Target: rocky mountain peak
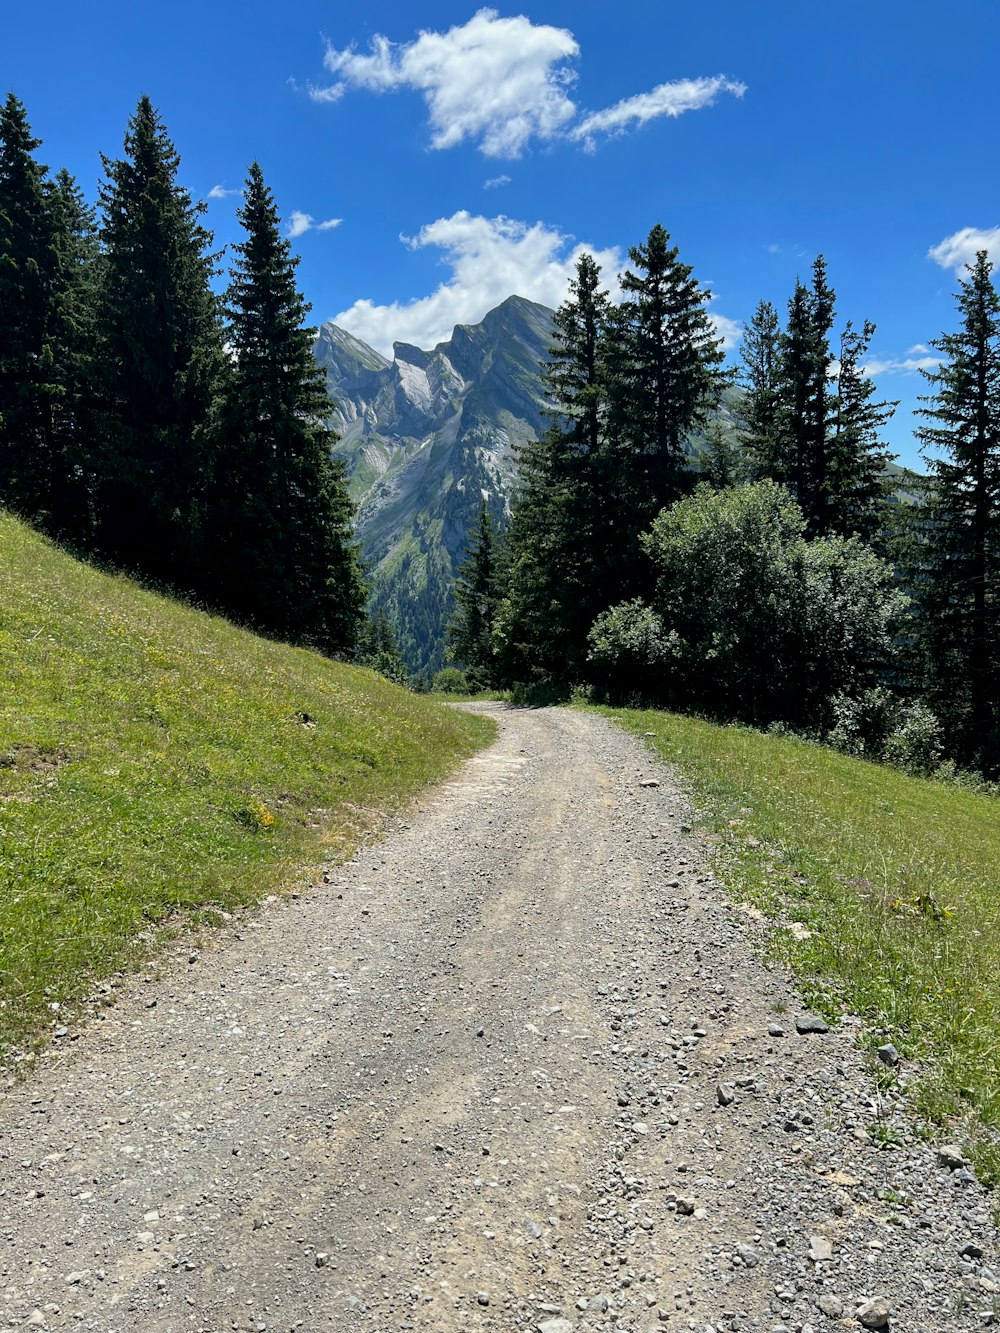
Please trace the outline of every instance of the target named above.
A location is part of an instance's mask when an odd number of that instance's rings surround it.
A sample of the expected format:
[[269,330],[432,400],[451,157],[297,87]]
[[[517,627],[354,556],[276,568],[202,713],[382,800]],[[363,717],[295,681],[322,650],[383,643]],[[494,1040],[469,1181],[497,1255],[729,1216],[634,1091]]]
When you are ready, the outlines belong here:
[[514,450],[544,430],[545,391],[540,372],[552,342],[552,312],[543,306],[512,295],[477,324],[456,326],[451,338],[427,351],[407,342],[394,342],[391,361],[337,325],[324,324],[315,345],[316,358],[326,374],[336,409],[331,424],[341,437],[335,451],[347,464],[353,496],[359,507],[359,533],[371,571],[374,603],[391,617],[412,670],[433,670],[440,665],[444,626],[449,611],[454,567],[461,558],[484,496],[498,520],[504,517],[514,476]]

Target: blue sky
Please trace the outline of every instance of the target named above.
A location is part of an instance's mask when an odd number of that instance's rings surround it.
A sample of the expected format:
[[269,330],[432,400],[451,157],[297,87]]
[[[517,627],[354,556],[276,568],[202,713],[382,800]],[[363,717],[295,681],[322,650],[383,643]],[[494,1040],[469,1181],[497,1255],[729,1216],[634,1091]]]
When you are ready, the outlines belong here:
[[47,163],[69,168],[92,196],[100,176],[100,152],[117,155],[128,115],[143,91],[157,104],[182,157],[181,180],[207,206],[219,245],[238,239],[236,194],[251,158],[259,158],[302,259],[299,276],[317,321],[333,318],[384,351],[397,339],[427,346],[514,292],[555,305],[561,299],[577,246],[594,250],[612,283],[628,249],[660,220],[714,296],[711,309],[731,341],[765,296],[783,309],[795,280],[824,251],[843,320],[877,322],[871,360],[883,396],[903,400],[889,434],[902,462],[917,463],[911,411],[925,386],[914,366],[928,361],[928,341],[954,326],[955,272],[983,245],[1000,261],[1000,203],[995,159],[1000,13],[996,0],[843,0],[836,8],[788,0],[672,4],[669,0],[541,0],[495,5],[297,0],[296,4],[178,0],[154,7],[121,0],[10,6],[0,47],[0,93],[11,89],[24,101]]

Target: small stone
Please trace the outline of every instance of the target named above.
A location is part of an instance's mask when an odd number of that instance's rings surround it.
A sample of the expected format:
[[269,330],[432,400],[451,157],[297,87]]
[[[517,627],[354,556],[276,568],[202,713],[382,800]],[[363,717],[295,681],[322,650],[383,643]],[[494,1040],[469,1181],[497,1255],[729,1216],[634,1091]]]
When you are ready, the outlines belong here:
[[777,1023],[773,1023],[768,1026],[768,1035],[772,1037],[782,1037],[785,1035],[785,1031],[784,1027]]
[[856,1317],[863,1327],[873,1330],[879,1330],[889,1327],[890,1308],[885,1299],[878,1297],[864,1302],[856,1311]]
[[736,1253],[741,1259],[745,1267],[750,1268],[756,1267],[759,1263],[759,1256],[757,1250],[751,1246],[746,1244],[741,1243],[736,1246]]
[[817,1305],[821,1312],[829,1318],[834,1319],[840,1318],[843,1313],[844,1307],[842,1300],[833,1294],[824,1293],[817,1299]]
[[645,788],[656,788],[660,786],[659,780],[654,778],[647,779],[641,780],[640,779],[639,786]]
[[879,1060],[884,1064],[890,1067],[896,1066],[900,1060],[900,1055],[897,1049],[892,1043],[887,1043],[877,1048],[876,1054]]
[[797,1032],[801,1035],[817,1033],[821,1034],[829,1031],[829,1026],[819,1015],[811,1014],[806,1014],[796,1018],[795,1025]]
[[329,1258],[328,1252],[317,1252],[314,1260],[316,1268],[322,1268],[327,1265]]
[[546,1319],[538,1325],[539,1333],[573,1333],[573,1327],[569,1320],[561,1317]]
[[602,1314],[608,1311],[610,1303],[608,1297],[602,1294],[588,1299],[588,1309]]
[[957,1170],[965,1166],[965,1158],[960,1149],[954,1145],[941,1145],[937,1151],[937,1164],[950,1170]]
[[983,1251],[981,1247],[974,1242],[968,1242],[959,1249],[959,1256],[973,1260],[980,1260],[983,1256]]
[[84,1269],[68,1273],[65,1279],[67,1285],[77,1285],[86,1281],[90,1276],[90,1269]]
[[39,1308],[35,1308],[25,1321],[25,1327],[34,1328],[42,1328],[46,1327],[46,1320],[44,1312]]
[[675,1207],[678,1215],[686,1216],[690,1216],[694,1214],[696,1206],[695,1200],[690,1197],[677,1197]]
[[820,1235],[811,1235],[810,1240],[809,1258],[815,1263],[824,1262],[832,1260],[833,1250],[832,1243],[827,1237]]
[[477,1303],[481,1306],[489,1306],[490,1302],[489,1294],[485,1292],[479,1292],[477,1295]]
[[723,1082],[718,1085],[716,1094],[718,1103],[720,1107],[727,1107],[735,1101],[735,1093],[732,1087],[728,1084]]

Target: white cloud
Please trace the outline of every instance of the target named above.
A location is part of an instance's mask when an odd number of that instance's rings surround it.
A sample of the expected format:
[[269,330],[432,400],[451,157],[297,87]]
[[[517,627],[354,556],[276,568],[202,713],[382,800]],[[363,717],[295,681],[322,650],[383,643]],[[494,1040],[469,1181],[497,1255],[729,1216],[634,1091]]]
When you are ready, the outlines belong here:
[[207,192],[207,198],[211,200],[220,200],[241,195],[244,192],[239,188],[226,188],[221,185],[215,185]]
[[384,354],[392,355],[392,341],[403,341],[427,348],[449,338],[456,323],[475,323],[513,293],[555,308],[563,302],[580,254],[591,252],[602,268],[607,287],[617,289],[616,276],[624,260],[617,248],[598,250],[580,243],[570,248],[570,238],[541,223],[531,225],[503,217],[487,218],[462,211],[424,226],[415,238],[400,238],[413,250],[439,246],[452,273],[431,295],[408,302],[379,305],[363,299],[333,317],[334,321]]
[[928,257],[942,267],[964,275],[965,265],[974,263],[978,251],[985,250],[994,264],[1000,264],[1000,227],[985,229],[966,227],[949,236],[928,251]]
[[[554,309],[564,302],[581,253],[591,253],[602,269],[602,281],[615,301],[621,296],[617,278],[626,261],[618,247],[599,249],[577,242],[543,223],[528,224],[502,216],[487,219],[464,210],[423,227],[415,238],[400,237],[410,249],[440,248],[451,275],[426,297],[380,305],[364,298],[334,316],[334,322],[389,357],[395,340],[428,348],[448,339],[457,323],[474,323],[514,293]],[[737,322],[710,309],[709,316],[727,350],[735,347],[743,331]]]
[[428,107],[434,148],[448,148],[472,138],[487,156],[518,157],[531,137],[551,138],[574,116],[575,107],[564,91],[574,76],[563,63],[580,52],[571,32],[547,25],[534,25],[526,17],[500,18],[493,9],[481,9],[465,24],[441,33],[424,31],[411,43],[396,45],[383,36],[376,36],[367,55],[328,46],[324,64],[341,81],[326,89],[309,90],[316,100],[336,100],[347,86],[383,92],[406,86],[421,92]]
[[483,185],[483,189],[492,189],[504,187],[511,182],[511,176],[503,174],[486,180]]
[[311,231],[329,231],[341,225],[342,219],[338,218],[331,218],[317,223],[311,215],[298,210],[293,210],[288,220],[288,227],[287,234],[290,239],[295,239]]
[[725,92],[742,99],[747,86],[720,75],[664,83],[649,92],[626,98],[604,110],[588,114],[571,132],[574,139],[592,142],[596,133],[621,133],[632,125],[644,125],[651,120],[664,116],[675,118],[689,111],[696,110],[712,105],[720,94]]
[[743,335],[743,328],[742,323],[709,309],[708,316],[715,328],[717,336],[722,339],[723,350],[730,351],[736,348]]
[[721,76],[684,79],[660,84],[651,91],[622,99],[612,107],[583,115],[567,93],[577,77],[571,63],[581,52],[570,30],[532,23],[524,16],[502,18],[494,9],[482,8],[466,23],[443,32],[423,31],[411,42],[398,44],[381,35],[375,36],[367,54],[328,45],[323,63],[336,80],[327,86],[308,86],[309,97],[318,102],[338,102],[351,87],[382,93],[406,87],[421,93],[427,105],[434,149],[450,148],[470,139],[488,157],[518,158],[533,139],[545,142],[567,136],[592,150],[597,133],[618,133],[662,116],[672,117],[711,105],[723,91],[742,98],[746,85]]
[[924,370],[931,370],[940,365],[940,358],[928,353],[929,349],[918,345],[910,351],[922,351],[925,355],[911,356],[885,359],[873,358],[867,361],[861,368],[862,375],[871,378],[883,375],[912,374]]

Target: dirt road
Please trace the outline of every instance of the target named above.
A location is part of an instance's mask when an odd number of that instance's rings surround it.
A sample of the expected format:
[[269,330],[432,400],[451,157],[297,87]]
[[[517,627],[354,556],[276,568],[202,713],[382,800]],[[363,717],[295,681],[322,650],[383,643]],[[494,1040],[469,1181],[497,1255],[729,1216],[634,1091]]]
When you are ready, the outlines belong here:
[[0,1106],[0,1328],[175,1331],[590,1330],[795,1330],[882,1327],[913,1332],[981,1328],[994,1316],[996,1255],[986,1198],[962,1163],[939,1163],[934,1148],[909,1142],[890,1101],[878,1100],[855,1049],[856,1026],[800,1033],[806,1013],[781,976],[763,969],[747,941],[745,918],[707,874],[687,801],[641,746],[602,720],[567,710],[496,710],[503,736],[384,839],[302,896],[273,903],[188,959],[187,952],[128,985],[117,1005],[61,1041],[30,1081],[7,1091]]

